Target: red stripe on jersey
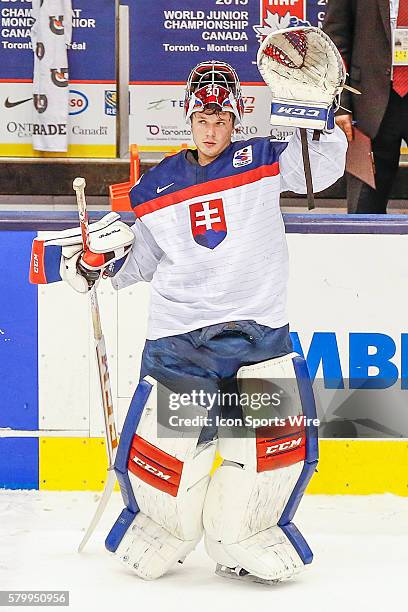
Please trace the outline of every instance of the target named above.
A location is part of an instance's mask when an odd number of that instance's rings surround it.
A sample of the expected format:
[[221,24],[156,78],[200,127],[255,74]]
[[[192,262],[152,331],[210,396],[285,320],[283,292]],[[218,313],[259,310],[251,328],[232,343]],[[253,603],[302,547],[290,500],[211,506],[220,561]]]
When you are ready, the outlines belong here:
[[44,245],[44,241],[38,240],[34,240],[33,243],[31,256],[30,269],[29,279],[31,283],[36,284],[47,284],[46,274],[45,276],[44,257],[45,252]]
[[257,460],[257,472],[268,471],[289,466],[305,460],[306,452],[306,437],[304,428],[297,428],[297,431],[288,436],[277,438],[257,438],[256,444]]
[[136,476],[153,487],[173,496],[177,496],[183,467],[183,462],[159,449],[142,438],[135,434],[132,441],[128,464],[128,469]]
[[186,188],[167,195],[155,198],[137,206],[134,209],[135,214],[138,218],[161,209],[190,199],[196,197],[206,197],[211,194],[246,185],[257,181],[265,177],[276,176],[279,174],[279,162],[274,162],[273,164],[265,165],[258,167],[258,168],[220,179],[216,179]]

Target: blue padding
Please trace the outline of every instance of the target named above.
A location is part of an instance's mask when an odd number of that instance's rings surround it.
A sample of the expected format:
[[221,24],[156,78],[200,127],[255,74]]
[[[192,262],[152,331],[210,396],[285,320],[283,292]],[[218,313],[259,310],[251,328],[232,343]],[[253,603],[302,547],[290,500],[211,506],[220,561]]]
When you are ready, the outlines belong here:
[[0,232],[0,370],[1,374],[0,419],[0,427],[25,430],[38,430],[38,291],[37,286],[29,284],[28,277],[32,242],[38,233],[28,232]]
[[318,461],[310,463],[305,462],[302,471],[289,499],[277,524],[282,527],[287,524],[293,519],[306,488],[315,471]]
[[105,541],[105,546],[108,551],[114,553],[117,549],[126,532],[132,523],[136,515],[137,514],[125,508],[121,513],[111,529]]
[[132,399],[123,427],[114,466],[116,472],[127,473],[127,467],[131,443],[141,417],[145,405],[152,389],[152,385],[145,380],[141,380],[138,384]]
[[329,110],[329,112],[327,118],[326,126],[326,130],[333,131],[335,127],[334,105],[332,105]]
[[281,526],[282,531],[283,531],[293,546],[305,565],[310,564],[313,559],[313,554],[311,550],[303,536],[293,523],[286,524],[288,525]]
[[140,510],[136,500],[130,480],[128,472],[124,473],[114,469],[118,480],[123,501],[127,509],[135,514],[137,514]]
[[[317,414],[313,390],[308,369],[307,364],[304,358],[298,356],[293,358],[293,363],[298,385],[303,414],[309,419],[317,419]],[[313,462],[318,460],[318,427],[314,425],[306,425],[306,462]]]
[[44,262],[45,274],[47,283],[51,283],[61,281],[60,270],[62,247],[60,246],[53,245],[45,247]]
[[130,481],[128,473],[128,464],[129,456],[132,440],[140,420],[142,413],[151,391],[152,385],[143,379],[138,385],[131,402],[123,427],[114,466],[116,475],[118,480],[123,500],[129,511],[136,514],[139,510]]
[[[315,471],[318,460],[318,428],[313,425],[306,425],[306,455],[304,465],[298,480],[277,524],[282,527],[290,523],[294,516],[308,484]],[[313,419],[317,418],[314,396],[309,374],[306,362],[304,358],[298,356],[293,358],[293,363],[298,385],[303,414],[309,419]]]
[[20,437],[21,438],[7,437],[0,439],[0,488],[15,489],[39,489],[39,453],[38,438]]

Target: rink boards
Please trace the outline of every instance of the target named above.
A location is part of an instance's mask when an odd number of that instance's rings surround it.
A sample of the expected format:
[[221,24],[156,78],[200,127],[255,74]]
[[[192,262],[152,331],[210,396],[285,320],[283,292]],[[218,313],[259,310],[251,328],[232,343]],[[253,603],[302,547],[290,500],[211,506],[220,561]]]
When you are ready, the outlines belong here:
[[[289,314],[294,345],[307,359],[313,378],[329,387],[330,406],[322,415],[319,470],[308,489],[309,493],[360,494],[389,492],[408,496],[408,401],[408,335],[407,331],[408,223],[403,216],[374,217],[285,215],[291,263],[289,294]],[[3,213],[0,223],[1,300],[0,333],[0,362],[2,385],[0,411],[0,486],[11,488],[97,490],[102,488],[106,469],[103,428],[88,301],[87,296],[78,295],[61,283],[37,288],[28,283],[28,267],[32,240],[37,234],[34,228],[50,230],[76,225],[75,214],[64,213],[30,214]],[[146,328],[149,291],[148,284],[136,285],[116,293],[107,282],[102,282],[99,291],[103,328],[106,339],[116,418],[120,429],[136,384]],[[352,392],[350,378],[360,372],[374,378],[383,374],[388,388],[370,389],[365,397],[363,413],[348,401],[334,402],[339,393]]]

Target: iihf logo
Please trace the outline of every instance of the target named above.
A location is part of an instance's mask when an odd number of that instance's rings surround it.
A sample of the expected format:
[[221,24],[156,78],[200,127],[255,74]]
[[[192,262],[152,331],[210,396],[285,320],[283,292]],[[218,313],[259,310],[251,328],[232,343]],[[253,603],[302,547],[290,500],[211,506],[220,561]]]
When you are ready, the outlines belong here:
[[280,29],[284,29],[292,27],[311,26],[310,22],[306,18],[305,4],[304,0],[260,0],[260,21],[259,25],[253,26],[259,40],[261,41],[272,32]]
[[227,229],[222,199],[209,200],[199,203],[189,205],[192,234],[195,241],[200,245],[207,248],[212,249],[216,247],[223,241],[227,234]]

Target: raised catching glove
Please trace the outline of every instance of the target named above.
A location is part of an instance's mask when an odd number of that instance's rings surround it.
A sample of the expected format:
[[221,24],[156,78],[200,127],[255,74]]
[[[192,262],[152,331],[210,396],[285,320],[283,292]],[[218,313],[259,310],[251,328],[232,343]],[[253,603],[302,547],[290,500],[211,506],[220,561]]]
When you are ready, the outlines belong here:
[[110,213],[97,222],[89,225],[89,250],[83,251],[81,230],[77,228],[60,232],[48,232],[33,241],[30,274],[30,282],[37,284],[42,284],[55,282],[63,280],[67,282],[77,291],[81,293],[86,293],[94,283],[100,279],[102,275],[114,276],[125,263],[134,239],[134,235],[132,231],[126,224],[119,220],[120,216],[116,213]]
[[296,27],[275,31],[268,35],[260,46],[257,57],[258,68],[264,80],[272,91],[271,124],[275,125],[307,128],[328,131],[334,131],[334,113],[340,105],[340,97],[346,77],[346,70],[340,54],[333,42],[320,28],[310,27],[300,28]]

